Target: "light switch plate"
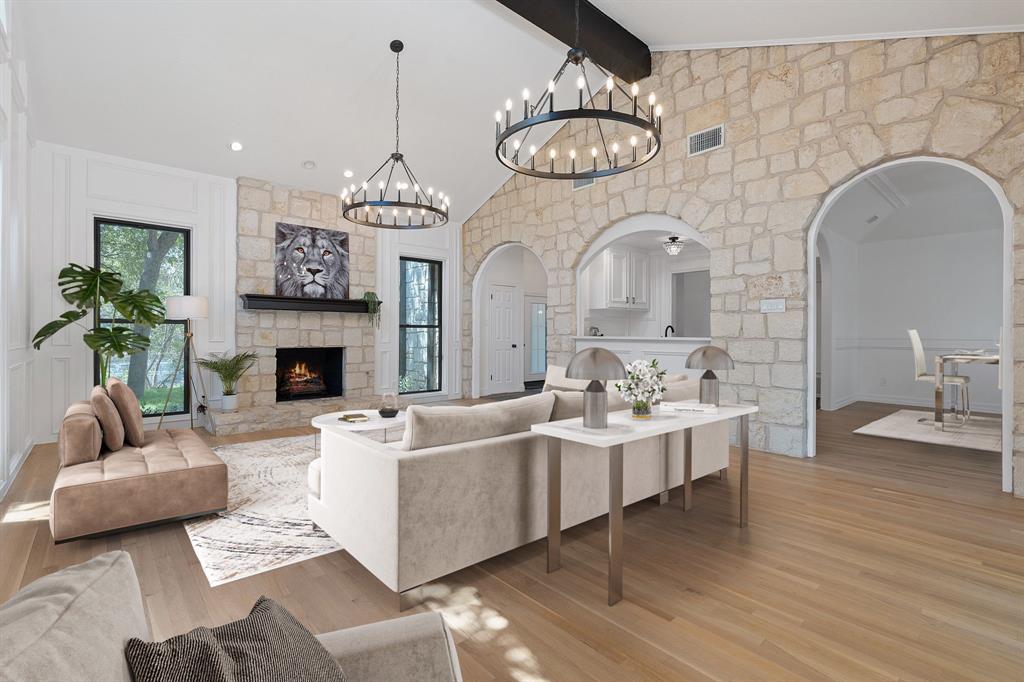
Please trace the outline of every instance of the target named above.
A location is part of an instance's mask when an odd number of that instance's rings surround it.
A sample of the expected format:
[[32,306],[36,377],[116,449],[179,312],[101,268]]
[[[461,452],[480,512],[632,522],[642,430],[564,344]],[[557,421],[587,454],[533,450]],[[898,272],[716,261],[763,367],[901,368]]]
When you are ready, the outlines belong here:
[[760,313],[777,313],[786,311],[786,299],[782,298],[776,299],[764,299],[760,300]]

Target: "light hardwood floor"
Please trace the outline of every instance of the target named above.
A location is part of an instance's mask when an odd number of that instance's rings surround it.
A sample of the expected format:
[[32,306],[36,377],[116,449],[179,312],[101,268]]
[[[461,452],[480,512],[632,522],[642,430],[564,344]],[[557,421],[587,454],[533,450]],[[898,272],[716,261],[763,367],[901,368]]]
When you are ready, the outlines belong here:
[[[465,679],[633,680],[638,679],[750,680],[1024,680],[1024,501],[999,492],[999,459],[997,454],[857,436],[850,431],[897,408],[859,403],[834,413],[819,412],[819,457],[807,460],[751,453],[750,526],[742,531],[735,524],[739,476],[697,481],[693,511],[683,513],[677,491],[667,506],[642,501],[626,509],[625,599],[613,608],[606,605],[606,521],[600,518],[565,532],[561,572],[546,574],[544,542],[536,542],[432,583],[429,607],[443,611],[455,632]],[[278,600],[316,633],[397,616],[391,594],[344,551],[210,589],[180,523],[54,547],[45,522],[46,503],[56,467],[54,446],[40,446],[33,452],[0,509],[0,600],[39,576],[111,549],[123,548],[133,555],[154,634],[160,639],[199,625],[214,625],[243,616],[261,593]],[[252,435],[209,440],[216,444],[251,439]],[[308,433],[299,429],[257,435],[263,437]]]

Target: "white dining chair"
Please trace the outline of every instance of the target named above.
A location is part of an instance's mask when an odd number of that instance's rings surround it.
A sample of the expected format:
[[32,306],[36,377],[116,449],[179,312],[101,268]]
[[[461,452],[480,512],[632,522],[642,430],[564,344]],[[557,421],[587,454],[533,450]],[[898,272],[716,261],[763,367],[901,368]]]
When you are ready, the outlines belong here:
[[[926,382],[934,386],[935,382],[935,375],[928,373],[928,366],[922,342],[917,329],[907,329],[914,355],[915,373],[915,380],[919,382]],[[944,373],[943,378],[943,384],[959,387],[961,411],[959,415],[963,424],[970,418],[969,382],[970,378],[965,376],[948,375]]]

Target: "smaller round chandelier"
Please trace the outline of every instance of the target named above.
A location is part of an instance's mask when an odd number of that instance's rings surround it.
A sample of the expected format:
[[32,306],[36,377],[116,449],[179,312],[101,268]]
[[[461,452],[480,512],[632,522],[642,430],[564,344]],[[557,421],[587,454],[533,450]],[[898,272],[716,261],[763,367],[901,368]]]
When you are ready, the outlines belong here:
[[667,254],[671,256],[675,256],[682,252],[686,243],[676,235],[672,235],[662,245]]
[[[529,89],[522,91],[522,119],[516,122],[512,120],[513,100],[507,99],[504,114],[500,110],[495,113],[495,153],[500,163],[517,173],[546,179],[589,179],[613,175],[634,169],[653,159],[661,150],[661,105],[656,104],[656,95],[652,92],[647,96],[647,109],[640,102],[638,84],[631,84],[629,91],[611,74],[590,59],[580,42],[579,0],[576,0],[576,43],[536,103],[531,103]],[[545,151],[527,143],[531,131],[538,125],[574,120],[596,123],[598,142],[578,156],[574,148],[560,159],[557,147],[551,146]],[[558,109],[555,105],[555,93],[558,85],[568,71],[575,73],[575,67],[580,71],[575,84],[578,91],[575,108]],[[586,68],[588,62],[601,76],[601,86],[596,94],[591,87]],[[620,137],[606,135],[602,125],[602,121],[628,131]]]
[[400,110],[399,87],[399,56],[405,45],[399,40],[393,40],[390,44],[391,51],[395,53],[396,66],[395,91],[395,151],[359,186],[352,184],[341,191],[342,211],[343,217],[351,222],[370,227],[396,229],[418,229],[442,226],[448,222],[450,197],[439,191],[436,196],[432,187],[423,188],[408,165],[399,148],[399,116]]

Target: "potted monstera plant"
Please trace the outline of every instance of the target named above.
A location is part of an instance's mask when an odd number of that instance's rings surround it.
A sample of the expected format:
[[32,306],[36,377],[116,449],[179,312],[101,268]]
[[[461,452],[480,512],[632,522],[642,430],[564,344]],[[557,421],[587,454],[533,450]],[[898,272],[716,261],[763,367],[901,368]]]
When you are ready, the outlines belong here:
[[198,365],[217,374],[223,384],[221,407],[223,411],[233,411],[237,409],[238,400],[237,391],[237,384],[241,377],[257,362],[257,353],[247,351],[231,356],[224,356],[204,358],[197,361]]
[[[136,330],[137,327],[150,328],[162,322],[165,316],[165,308],[158,296],[151,291],[125,289],[121,274],[72,263],[60,271],[57,282],[64,300],[75,307],[40,328],[33,338],[33,347],[38,351],[44,342],[66,327],[73,324],[85,330],[83,341],[98,356],[101,385],[106,385],[111,359],[132,355],[146,350],[150,343],[149,338]],[[101,323],[101,308],[110,305],[115,313],[105,316],[122,321]],[[91,315],[92,327],[88,326],[81,321]]]

